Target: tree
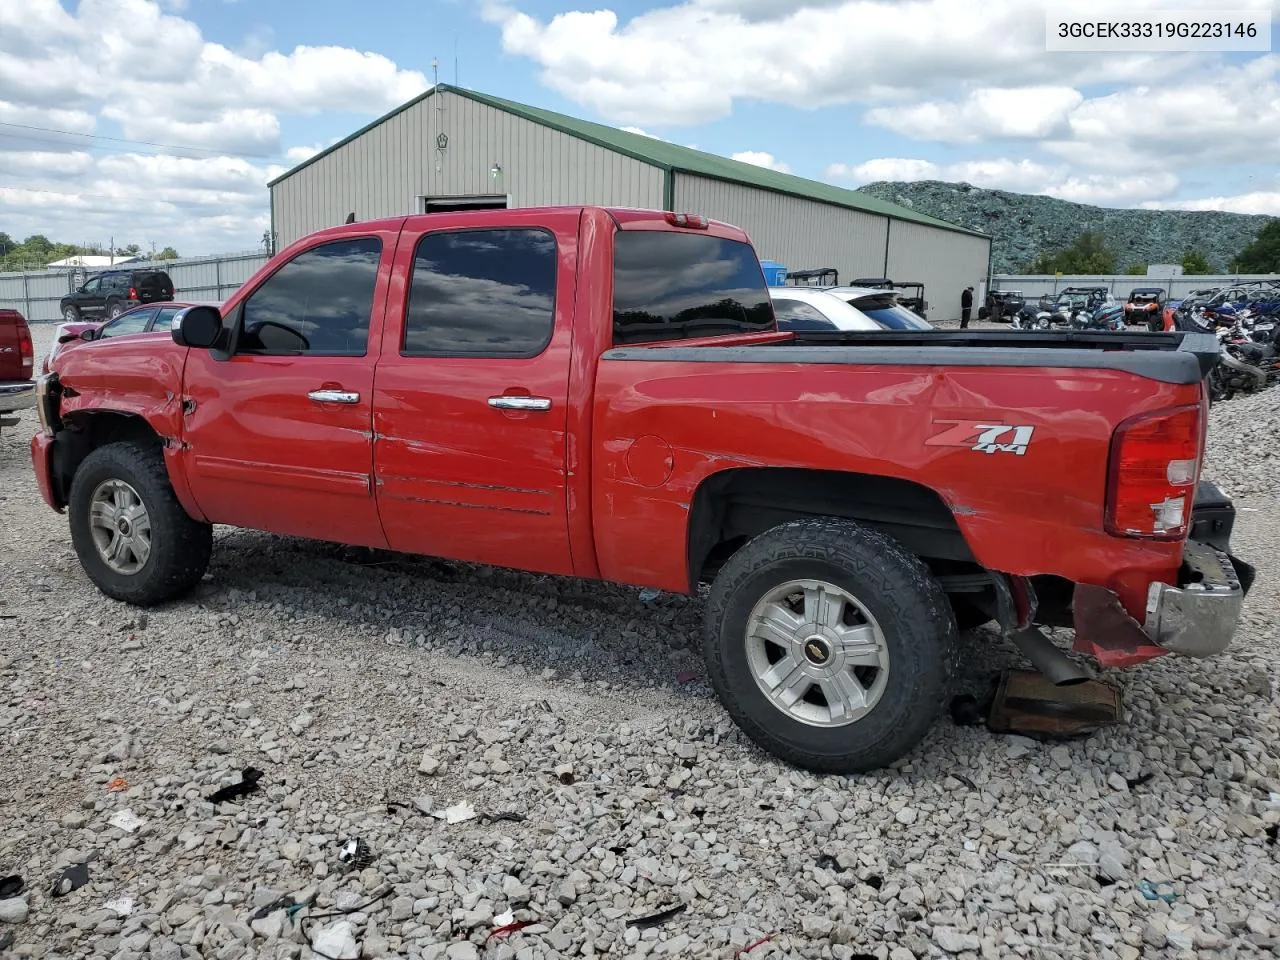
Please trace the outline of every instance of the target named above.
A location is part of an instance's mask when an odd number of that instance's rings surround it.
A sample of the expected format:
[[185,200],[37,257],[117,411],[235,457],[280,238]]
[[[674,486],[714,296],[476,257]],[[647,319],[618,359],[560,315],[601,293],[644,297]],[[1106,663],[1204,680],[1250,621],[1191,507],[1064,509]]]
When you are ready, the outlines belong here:
[[1125,275],[1138,276],[1145,276],[1147,271],[1147,264],[1131,264],[1126,268]]
[[130,244],[121,248],[117,248],[115,252],[117,256],[126,256],[131,257],[140,255],[141,250],[138,244]]
[[8,234],[4,232],[0,232],[0,256],[4,256],[13,250],[17,245]]
[[1208,275],[1213,272],[1212,268],[1204,254],[1197,250],[1187,249],[1184,253],[1181,261],[1184,275]]
[[1030,273],[1048,274],[1057,273],[1083,275],[1102,275],[1115,273],[1115,255],[1106,245],[1102,236],[1091,231],[1085,231],[1067,248],[1056,253],[1041,254],[1031,265]]
[[1235,268],[1238,272],[1258,274],[1267,273],[1280,273],[1280,219],[1272,219],[1264,226],[1255,239],[1242,250],[1237,259]]
[[54,246],[44,235],[33,235],[26,238],[21,245],[31,256],[37,256],[49,253],[53,250]]
[[178,259],[181,255],[171,246],[165,246],[160,252],[155,255],[154,259],[159,260],[165,260]]

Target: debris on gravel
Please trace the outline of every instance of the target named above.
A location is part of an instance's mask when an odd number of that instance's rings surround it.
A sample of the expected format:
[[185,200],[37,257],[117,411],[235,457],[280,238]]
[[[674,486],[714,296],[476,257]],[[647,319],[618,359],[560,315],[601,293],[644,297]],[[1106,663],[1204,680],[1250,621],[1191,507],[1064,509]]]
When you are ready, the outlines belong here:
[[[144,633],[137,612],[96,593],[78,567],[62,518],[40,502],[26,453],[34,418],[0,438],[0,728],[0,876],[22,875],[26,888],[0,902],[0,939],[17,958],[285,960],[309,956],[528,960],[564,956],[755,957],[850,958],[1266,956],[1280,948],[1280,712],[1277,707],[1280,504],[1260,467],[1260,449],[1280,450],[1280,420],[1249,396],[1213,406],[1207,473],[1237,498],[1236,552],[1260,566],[1237,644],[1214,660],[1166,659],[1106,677],[1122,688],[1129,723],[1063,745],[943,723],[895,768],[860,777],[820,776],[782,766],[755,749],[726,719],[697,666],[701,599],[493,570],[219,529],[210,574],[189,598],[149,611]],[[960,685],[980,696],[993,672],[1019,661],[994,635],[970,635]],[[244,781],[248,769],[262,772],[255,789],[213,804],[211,795]]]

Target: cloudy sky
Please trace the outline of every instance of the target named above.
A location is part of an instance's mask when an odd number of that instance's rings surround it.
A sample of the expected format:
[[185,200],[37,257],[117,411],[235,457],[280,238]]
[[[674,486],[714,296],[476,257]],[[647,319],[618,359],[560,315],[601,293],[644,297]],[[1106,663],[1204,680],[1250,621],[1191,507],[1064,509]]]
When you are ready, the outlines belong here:
[[[253,249],[268,226],[266,181],[429,86],[436,56],[442,81],[453,82],[456,48],[462,85],[851,187],[877,179],[945,179],[1113,206],[1160,206],[1280,214],[1280,54],[1046,54],[1043,6],[1013,0],[451,0],[0,0],[0,230],[18,239],[37,232],[63,241],[172,246],[187,254]],[[1126,0],[1126,8],[1269,8],[1280,23],[1280,1]],[[1112,6],[1076,0],[1081,11]]]

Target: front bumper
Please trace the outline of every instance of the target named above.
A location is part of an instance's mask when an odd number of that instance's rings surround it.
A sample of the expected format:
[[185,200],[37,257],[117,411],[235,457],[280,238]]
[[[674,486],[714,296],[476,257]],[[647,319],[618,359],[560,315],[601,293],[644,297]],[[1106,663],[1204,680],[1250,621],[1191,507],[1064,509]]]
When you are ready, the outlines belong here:
[[1149,585],[1144,621],[1140,624],[1124,610],[1115,593],[1101,586],[1076,584],[1072,606],[1077,635],[1075,650],[1094,656],[1103,667],[1128,667],[1168,653],[1201,657],[1220,653],[1228,647],[1236,631],[1244,598],[1254,580],[1255,568],[1231,555],[1229,542],[1235,513],[1231,502],[1213,483],[1201,482],[1193,508],[1190,538],[1186,542],[1176,584],[1154,582]]
[[17,381],[15,382],[0,382],[0,414],[12,413],[30,408],[35,405],[36,393],[36,385],[34,381]]

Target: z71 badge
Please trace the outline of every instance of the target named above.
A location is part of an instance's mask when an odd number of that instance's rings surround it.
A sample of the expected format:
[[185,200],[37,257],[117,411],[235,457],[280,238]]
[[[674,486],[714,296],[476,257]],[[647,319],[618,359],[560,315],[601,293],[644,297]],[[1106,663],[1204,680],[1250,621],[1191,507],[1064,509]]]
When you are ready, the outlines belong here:
[[928,439],[925,445],[966,447],[974,451],[988,454],[1001,453],[1011,453],[1020,456],[1025,454],[1033,435],[1034,427],[1029,425],[994,424],[980,421],[935,420],[933,425],[947,428]]

